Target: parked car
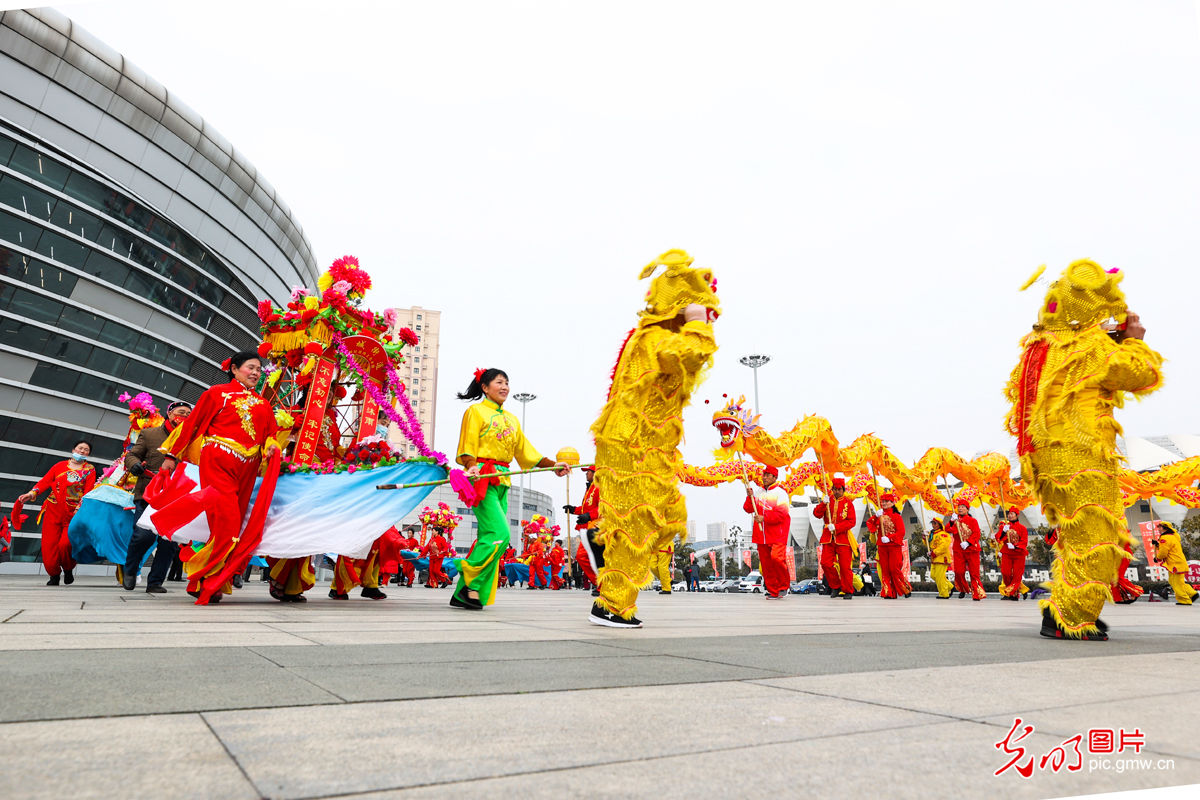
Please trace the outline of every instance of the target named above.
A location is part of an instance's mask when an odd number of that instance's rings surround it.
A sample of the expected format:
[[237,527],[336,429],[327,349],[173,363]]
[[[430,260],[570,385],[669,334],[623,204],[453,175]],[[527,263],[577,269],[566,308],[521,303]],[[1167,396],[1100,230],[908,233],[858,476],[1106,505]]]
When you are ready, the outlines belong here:
[[791,584],[790,593],[797,594],[820,593],[822,581],[814,578],[810,578]]
[[671,588],[672,592],[683,592],[687,590],[687,585],[686,581],[681,580],[673,584]]
[[715,584],[712,591],[724,593],[731,592],[739,592],[738,584],[740,579],[725,578],[719,581]]
[[760,572],[750,572],[747,576],[743,577],[739,583],[739,588],[741,592],[760,593],[763,591],[763,580]]
[[715,580],[707,580],[699,582],[699,590],[702,592],[712,592],[717,581]]

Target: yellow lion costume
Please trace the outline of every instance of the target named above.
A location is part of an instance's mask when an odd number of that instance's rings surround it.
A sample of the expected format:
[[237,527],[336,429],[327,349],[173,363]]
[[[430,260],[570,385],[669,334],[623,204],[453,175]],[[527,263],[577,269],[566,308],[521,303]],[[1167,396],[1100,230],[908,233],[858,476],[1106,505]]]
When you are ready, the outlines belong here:
[[1142,396],[1160,387],[1162,357],[1137,338],[1114,339],[1102,325],[1110,319],[1124,326],[1127,310],[1119,269],[1107,271],[1088,259],[1070,264],[1062,276],[1050,286],[1032,333],[1021,340],[1022,355],[1007,384],[1005,395],[1012,405],[1005,424],[1017,441],[1023,479],[1034,490],[1049,524],[1060,528],[1052,571],[1050,599],[1042,601],[1044,635],[1054,638],[1106,639],[1103,623],[1096,623],[1125,554],[1123,544],[1129,542],[1117,478],[1120,456],[1114,442],[1121,429],[1113,416],[1113,409],[1122,407],[1126,393]]
[[[649,583],[651,555],[678,537],[686,541],[686,506],[678,487],[677,472],[683,462],[677,448],[683,432],[682,414],[702,371],[710,364],[716,348],[711,322],[720,313],[715,282],[709,271],[691,268],[693,259],[683,250],[670,250],[643,269],[640,279],[648,278],[661,266],[666,271],[653,279],[636,328],[627,336],[615,367],[606,404],[591,429],[597,442],[595,480],[599,492],[600,544],[603,549],[603,565],[597,571],[600,595],[595,606],[610,615],[640,626],[634,615],[639,588]],[[708,309],[707,319],[684,322],[684,310],[693,303]],[[591,619],[597,621],[596,608]]]

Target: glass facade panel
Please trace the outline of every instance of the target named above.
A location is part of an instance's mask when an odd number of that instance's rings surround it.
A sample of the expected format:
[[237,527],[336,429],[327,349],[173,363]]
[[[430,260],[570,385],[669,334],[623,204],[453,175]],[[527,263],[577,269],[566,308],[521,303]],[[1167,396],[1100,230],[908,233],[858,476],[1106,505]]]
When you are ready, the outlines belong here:
[[71,369],[61,366],[44,362],[39,362],[30,380],[31,384],[63,393],[73,393],[80,374]]
[[18,143],[7,164],[14,170],[30,176],[40,183],[50,186],[57,190],[61,190],[73,170],[48,157],[43,156],[36,151]]
[[0,211],[0,240],[10,242],[30,250],[35,250],[41,235],[42,229],[31,221],[17,217],[6,212]]
[[50,339],[50,332],[33,324],[22,322],[10,316],[0,316],[0,340],[5,344],[30,351],[32,353],[41,353]]
[[63,304],[27,290],[21,289],[15,289],[10,303],[8,307],[11,312],[32,319],[52,324],[58,321],[63,312]]
[[0,472],[21,475],[34,475],[40,477],[50,470],[53,466],[65,458],[65,451],[63,455],[39,453],[27,450],[4,446],[0,446]]

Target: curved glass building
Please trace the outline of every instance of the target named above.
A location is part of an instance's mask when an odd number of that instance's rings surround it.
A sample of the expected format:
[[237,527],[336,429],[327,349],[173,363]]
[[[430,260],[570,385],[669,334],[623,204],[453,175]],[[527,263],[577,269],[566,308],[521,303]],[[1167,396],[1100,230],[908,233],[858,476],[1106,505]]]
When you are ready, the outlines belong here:
[[[216,365],[234,350],[254,348],[259,341],[256,302],[262,297],[285,298],[294,284],[315,285],[318,272],[309,243],[287,207],[255,168],[202,118],[126,60],[51,9],[5,11],[0,16],[0,513],[9,514],[12,503],[83,437],[93,442],[92,459],[101,470],[118,456],[128,427],[127,410],[117,399],[122,392],[149,392],[161,409],[176,398],[194,401],[204,389],[223,378]],[[36,561],[40,544],[35,510],[5,557]]]

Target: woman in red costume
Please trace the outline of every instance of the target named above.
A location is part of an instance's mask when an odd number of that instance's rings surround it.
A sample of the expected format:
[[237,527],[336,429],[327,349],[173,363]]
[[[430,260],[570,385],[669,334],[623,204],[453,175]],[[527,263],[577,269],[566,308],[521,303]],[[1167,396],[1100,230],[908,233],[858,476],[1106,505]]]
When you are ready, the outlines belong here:
[[867,521],[867,529],[876,536],[876,541],[881,588],[880,597],[884,599],[894,599],[902,596],[908,598],[911,594],[911,586],[904,568],[904,550],[907,546],[905,524],[902,516],[895,508],[896,497],[892,492],[881,494],[880,501],[882,513],[878,516],[871,515]]
[[1015,506],[1008,509],[1005,523],[1001,525],[996,537],[1000,546],[1000,562],[1002,578],[1005,590],[1001,599],[1015,601],[1020,601],[1021,589],[1028,549],[1028,529],[1019,520],[1019,511]]
[[74,581],[73,570],[76,564],[71,555],[68,528],[83,496],[95,486],[96,470],[85,460],[92,450],[88,441],[79,441],[74,446],[69,459],[54,465],[30,491],[20,496],[21,503],[31,502],[42,492],[51,490],[42,506],[41,537],[42,562],[49,576],[46,586],[59,586],[61,571],[63,584],[71,585]]
[[191,415],[174,430],[161,449],[167,455],[162,468],[172,471],[179,459],[199,464],[201,491],[212,489],[205,508],[210,534],[206,545],[186,559],[185,568],[188,578],[188,593],[200,599],[205,590],[210,594],[209,604],[219,602],[222,593],[231,593],[231,576],[216,587],[208,585],[226,566],[243,533],[242,528],[261,460],[280,450],[275,438],[277,427],[273,408],[254,390],[261,376],[261,360],[255,352],[238,352],[221,365],[230,373],[231,381],[207,389],[199,398]]
[[[982,585],[980,573],[981,565],[981,533],[979,523],[970,515],[967,503],[963,501],[955,501],[956,513],[951,516],[951,523],[946,528],[953,538],[955,585],[959,592],[959,598],[963,598],[966,592],[970,591],[974,601],[985,599],[986,593]],[[970,584],[966,579],[966,572],[970,572]]]

